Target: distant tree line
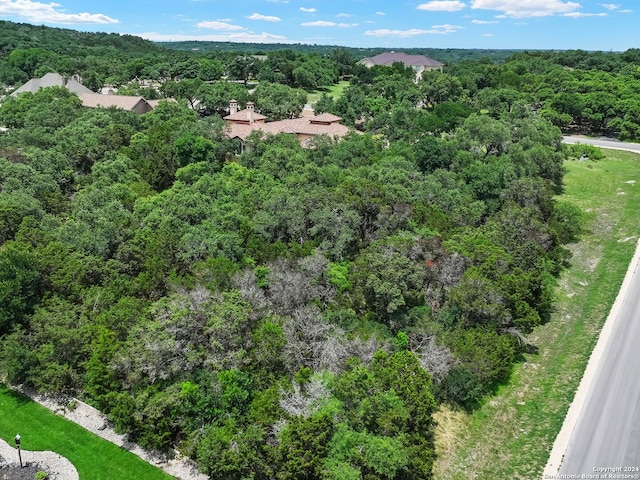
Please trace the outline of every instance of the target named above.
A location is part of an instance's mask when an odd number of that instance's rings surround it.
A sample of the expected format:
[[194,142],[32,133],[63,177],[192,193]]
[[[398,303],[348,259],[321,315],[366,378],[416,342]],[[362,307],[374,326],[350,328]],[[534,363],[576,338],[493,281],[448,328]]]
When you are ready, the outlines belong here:
[[[29,79],[53,71],[69,76],[80,75],[84,84],[95,91],[106,84],[122,88],[122,93],[143,95],[152,99],[166,96],[186,99],[194,106],[201,106],[203,114],[219,113],[231,92],[244,99],[247,93],[231,87],[211,86],[211,82],[238,81],[246,87],[249,81],[277,84],[309,92],[324,89],[343,78],[355,77],[349,96],[341,100],[342,106],[332,107],[326,97],[319,106],[323,111],[335,111],[353,122],[362,112],[385,108],[380,104],[363,107],[358,89],[372,86],[373,79],[394,72],[402,75],[401,68],[377,67],[369,71],[356,64],[356,60],[379,53],[382,49],[361,49],[308,45],[271,45],[204,42],[183,42],[162,44],[170,49],[132,36],[100,33],[95,34],[0,21],[3,33],[0,43],[0,85],[17,86]],[[409,105],[433,108],[451,98],[458,104],[496,114],[499,110],[510,109],[516,102],[524,102],[541,111],[543,115],[564,131],[613,135],[627,140],[640,137],[640,107],[635,99],[640,79],[640,49],[630,49],[624,52],[550,51],[503,51],[451,49],[407,49],[407,53],[427,55],[446,63],[446,76],[429,74],[421,84],[422,93],[407,92]],[[155,87],[139,84],[140,79],[155,82]]]

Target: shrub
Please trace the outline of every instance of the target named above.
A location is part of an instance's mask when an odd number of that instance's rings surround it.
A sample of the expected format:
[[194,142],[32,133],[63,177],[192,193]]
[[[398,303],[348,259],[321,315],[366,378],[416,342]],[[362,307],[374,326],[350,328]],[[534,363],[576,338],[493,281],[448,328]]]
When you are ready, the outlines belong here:
[[601,160],[606,157],[600,148],[595,146],[578,143],[568,146],[569,150],[570,157],[579,158],[585,155],[589,159],[594,161]]
[[474,375],[469,370],[466,366],[459,366],[453,368],[440,384],[436,393],[440,400],[457,404],[469,411],[476,407],[480,401],[483,395],[483,388]]
[[565,244],[577,241],[584,228],[584,215],[581,209],[576,205],[566,202],[556,202],[554,206],[553,213],[550,222],[558,237],[558,241],[562,244]]

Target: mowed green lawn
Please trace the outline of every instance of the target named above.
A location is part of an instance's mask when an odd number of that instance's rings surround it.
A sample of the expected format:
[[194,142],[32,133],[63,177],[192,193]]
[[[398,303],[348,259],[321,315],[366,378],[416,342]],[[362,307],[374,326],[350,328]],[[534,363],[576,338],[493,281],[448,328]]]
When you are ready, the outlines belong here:
[[[49,450],[57,452],[71,461],[77,469],[81,480],[165,480],[173,478],[157,468],[152,466],[133,454],[97,436],[60,416],[55,414],[24,396],[0,384],[0,437],[14,447],[14,437],[18,432],[21,436],[21,446],[23,450]],[[29,461],[28,452],[22,455],[24,461]]]
[[640,231],[640,155],[626,152],[606,150],[607,158],[596,162],[568,161],[565,192],[557,200],[578,205],[585,213],[585,232],[580,242],[570,246],[573,254],[569,268],[561,275],[556,290],[556,307],[551,322],[534,330],[528,339],[538,351],[524,355],[523,362],[516,366],[508,384],[470,415],[445,409],[436,416],[438,423],[436,439],[438,458],[433,472],[436,480],[499,479],[540,479],[554,441],[561,427],[601,328],[615,299],[634,252]]
[[321,91],[317,90],[308,94],[307,104],[308,103],[312,105],[321,97],[322,93],[326,93],[327,95],[331,97],[335,100],[341,96],[345,88],[349,85],[349,81],[341,81]]

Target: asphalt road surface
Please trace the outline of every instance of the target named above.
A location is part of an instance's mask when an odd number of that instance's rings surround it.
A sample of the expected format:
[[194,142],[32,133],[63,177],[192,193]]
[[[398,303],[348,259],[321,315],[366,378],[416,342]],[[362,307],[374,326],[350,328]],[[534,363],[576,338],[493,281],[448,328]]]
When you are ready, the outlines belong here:
[[[588,388],[586,396],[569,439],[558,475],[550,478],[613,478],[640,479],[640,269],[636,268],[620,304]],[[640,144],[630,144],[608,139],[597,139],[577,137],[565,137],[565,143],[586,143],[602,147],[640,152]]]
[[[606,468],[617,469],[633,469],[629,473],[638,475],[623,478],[640,478],[640,276],[637,270],[629,289],[623,301],[585,401],[570,439],[560,470],[561,474],[588,475],[604,472]],[[615,471],[625,473],[621,470]]]
[[615,139],[604,137],[595,138],[579,136],[563,136],[563,143],[572,144],[578,143],[587,144],[609,149],[624,150],[640,153],[640,144],[636,143],[621,142]]

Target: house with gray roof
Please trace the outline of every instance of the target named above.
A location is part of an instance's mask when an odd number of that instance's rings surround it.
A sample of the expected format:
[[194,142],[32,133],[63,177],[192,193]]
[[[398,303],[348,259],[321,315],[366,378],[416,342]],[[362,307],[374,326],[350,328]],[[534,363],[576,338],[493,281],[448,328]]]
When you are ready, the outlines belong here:
[[92,93],[86,93],[79,96],[83,106],[91,108],[113,108],[132,111],[141,115],[150,111],[154,108],[147,100],[140,96],[127,96],[123,95]]
[[406,67],[412,68],[416,75],[416,79],[419,79],[424,71],[438,70],[442,73],[444,64],[422,55],[411,55],[401,52],[390,51],[381,53],[372,57],[365,57],[357,63],[368,68],[378,65],[391,66],[395,63],[401,63]]
[[40,78],[35,78],[28,81],[23,85],[10,94],[13,96],[17,96],[21,93],[27,92],[34,93],[42,88],[58,86],[63,87],[77,95],[92,93],[92,91],[73,78],[68,78],[56,73],[48,73]]
[[[42,77],[30,80],[10,94],[15,97],[21,93],[28,92],[35,93],[41,88],[57,86],[63,87],[76,94],[80,99],[83,106],[90,108],[115,108],[134,112],[140,114],[146,113],[154,109],[161,100],[153,101],[148,101],[140,96],[132,96],[118,95],[114,94],[112,89],[107,90],[107,94],[97,93],[96,94],[76,80],[67,78],[57,73],[48,73]],[[163,100],[176,102],[174,99],[163,99]]]

